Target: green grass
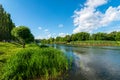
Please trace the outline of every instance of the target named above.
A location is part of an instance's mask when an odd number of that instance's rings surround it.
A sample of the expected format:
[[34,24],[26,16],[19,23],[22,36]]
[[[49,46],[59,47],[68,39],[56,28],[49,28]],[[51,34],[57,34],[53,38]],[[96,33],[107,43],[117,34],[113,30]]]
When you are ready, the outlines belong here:
[[74,41],[72,42],[68,43],[72,45],[85,46],[120,46],[120,42],[118,41]]
[[18,51],[22,49],[21,46],[22,48],[22,46],[16,43],[17,44],[12,43],[8,43],[0,42],[0,78],[1,76],[1,71],[3,67],[4,64],[6,63],[7,59],[13,55]]
[[25,49],[21,48],[22,46],[18,44],[2,43],[0,43],[0,59],[3,60],[5,59],[7,61],[0,62],[0,76],[2,80],[21,80],[38,79],[42,79],[42,78],[47,80],[48,79],[51,77],[52,78],[57,78],[57,76],[59,76],[63,73],[68,70],[68,61],[67,59],[62,52],[56,49],[50,48],[41,48],[34,44],[28,44]]

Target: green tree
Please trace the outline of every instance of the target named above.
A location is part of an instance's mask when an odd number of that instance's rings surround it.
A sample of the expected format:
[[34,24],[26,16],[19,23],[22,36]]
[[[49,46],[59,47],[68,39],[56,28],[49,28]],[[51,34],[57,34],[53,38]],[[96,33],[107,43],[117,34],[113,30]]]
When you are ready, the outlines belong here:
[[116,41],[120,41],[120,32],[117,32],[116,35],[115,39]]
[[59,42],[61,38],[62,37],[57,36],[59,37],[56,37],[56,42]]
[[107,40],[107,33],[97,32],[99,33],[93,34],[92,35],[92,39],[95,40]]
[[0,5],[0,41],[6,40],[7,41],[12,39],[11,32],[11,31],[15,26],[11,19],[11,18],[10,14],[3,10],[5,9],[1,6],[3,5]]
[[64,38],[64,39],[66,42],[70,42],[71,40],[71,36],[70,35],[66,35]]
[[117,32],[115,31],[112,32],[107,35],[107,40],[114,41],[116,40]]
[[76,34],[72,34],[71,37],[71,41],[77,41],[77,37]]
[[34,41],[34,37],[31,33],[30,29],[24,26],[20,26],[15,28],[14,28],[11,33],[12,33],[12,35],[16,38],[22,43],[23,47],[24,49],[25,47],[25,43],[33,42]]
[[74,41],[83,41],[91,39],[90,38],[90,34],[86,32],[81,32],[74,34],[71,36],[71,40]]
[[53,43],[54,42],[54,38],[50,37],[52,38],[47,39],[49,40],[49,43]]

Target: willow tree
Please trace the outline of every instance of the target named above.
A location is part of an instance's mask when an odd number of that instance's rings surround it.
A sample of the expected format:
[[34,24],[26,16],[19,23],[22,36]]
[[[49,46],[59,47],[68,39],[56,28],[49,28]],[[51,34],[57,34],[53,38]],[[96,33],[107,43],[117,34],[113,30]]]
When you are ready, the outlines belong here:
[[34,37],[31,32],[29,28],[24,26],[21,26],[13,28],[13,31],[12,29],[11,34],[18,40],[19,40],[20,43],[22,43],[24,49],[25,47],[25,43],[29,43],[34,41]]
[[11,18],[10,14],[6,12],[2,6],[1,4],[0,6],[0,41],[7,40],[7,41],[12,39],[11,32],[11,31],[15,26],[11,19]]

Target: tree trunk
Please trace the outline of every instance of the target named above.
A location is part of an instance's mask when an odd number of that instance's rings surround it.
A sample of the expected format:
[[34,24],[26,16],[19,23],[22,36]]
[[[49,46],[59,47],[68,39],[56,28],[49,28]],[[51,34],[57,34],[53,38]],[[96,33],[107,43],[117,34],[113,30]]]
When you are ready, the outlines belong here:
[[25,48],[25,43],[23,43],[23,48]]

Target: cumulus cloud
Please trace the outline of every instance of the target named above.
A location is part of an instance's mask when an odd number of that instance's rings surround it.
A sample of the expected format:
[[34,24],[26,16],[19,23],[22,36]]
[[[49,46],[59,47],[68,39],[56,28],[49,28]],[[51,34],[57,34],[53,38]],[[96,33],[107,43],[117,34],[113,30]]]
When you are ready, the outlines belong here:
[[41,33],[34,38],[37,39],[48,39],[52,37],[53,38],[54,37],[55,38],[57,36],[56,33],[49,32],[51,31],[48,29],[43,29],[42,27],[38,27],[39,30],[41,30]]
[[112,22],[115,21],[120,20],[120,6],[116,7],[114,7],[110,6],[105,12],[106,13],[103,13],[97,10],[96,8],[107,3],[107,0],[87,0],[87,2],[85,3],[83,8],[79,10],[75,10],[74,12],[73,19],[74,17],[73,22],[75,27],[76,25],[76,27],[73,31],[73,33],[81,32],[85,31],[86,32],[92,32],[92,31],[97,29],[101,27],[107,26],[108,25]]
[[38,27],[39,30],[42,30],[42,27]]
[[59,33],[58,36],[63,37],[64,37],[69,34],[67,33]]
[[46,29],[43,31],[47,32],[50,30]]
[[44,32],[45,32],[44,37],[46,39],[50,38],[53,37],[51,38],[56,37],[56,33],[53,33],[51,32],[47,29],[45,29]]
[[58,27],[61,28],[65,26],[63,24],[59,24]]
[[93,8],[95,8],[104,4],[107,3],[107,0],[87,0],[87,3],[86,1],[85,6]]
[[52,37],[52,38],[56,36],[56,34],[54,33],[51,33],[47,34],[47,38],[46,36],[47,39]]

